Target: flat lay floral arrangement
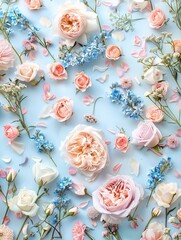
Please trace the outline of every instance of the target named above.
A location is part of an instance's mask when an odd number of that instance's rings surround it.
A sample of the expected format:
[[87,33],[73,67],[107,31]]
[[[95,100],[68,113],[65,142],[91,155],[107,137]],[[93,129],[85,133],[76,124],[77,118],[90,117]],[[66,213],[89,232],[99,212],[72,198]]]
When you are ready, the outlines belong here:
[[70,0],[1,0],[0,5],[0,119],[1,123],[0,136],[0,240],[36,239],[93,240],[107,239],[128,240],[181,240],[181,208],[180,204],[181,188],[180,140],[181,132],[181,0]]

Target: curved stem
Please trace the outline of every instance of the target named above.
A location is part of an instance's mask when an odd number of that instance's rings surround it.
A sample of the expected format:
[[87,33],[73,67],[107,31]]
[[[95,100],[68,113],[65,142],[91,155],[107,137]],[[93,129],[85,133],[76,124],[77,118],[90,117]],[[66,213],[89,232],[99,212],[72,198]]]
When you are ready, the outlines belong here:
[[95,113],[95,109],[97,101],[103,97],[98,97],[94,102],[93,110],[92,115],[96,114]]
[[7,214],[8,214],[9,208],[8,201],[8,197],[9,189],[11,184],[12,183],[8,182],[8,185],[5,197],[6,205],[7,206],[6,209],[2,222],[2,224],[5,222]]
[[25,226],[27,219],[28,221],[29,216],[26,216],[26,217],[22,225],[16,238],[16,240],[18,240],[22,231],[24,226]]

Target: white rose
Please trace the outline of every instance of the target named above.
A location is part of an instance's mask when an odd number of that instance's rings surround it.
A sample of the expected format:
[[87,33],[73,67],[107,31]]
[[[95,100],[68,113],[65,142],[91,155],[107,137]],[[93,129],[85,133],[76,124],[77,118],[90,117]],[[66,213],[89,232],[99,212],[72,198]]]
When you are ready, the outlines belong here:
[[33,176],[35,180],[37,183],[37,184],[41,185],[45,185],[51,182],[56,178],[58,177],[59,173],[56,169],[42,163],[38,163],[37,161],[36,165],[35,163],[32,169],[33,173]]
[[181,195],[181,189],[178,188],[176,183],[171,183],[167,184],[163,183],[160,183],[156,188],[154,194],[153,193],[153,198],[154,198],[158,205],[158,206],[162,206],[166,208],[169,208],[173,202],[174,203]]
[[149,83],[148,84],[152,85],[156,83],[161,80],[163,80],[163,75],[161,71],[156,67],[152,67],[147,71],[145,72],[143,77],[144,77],[145,82]]
[[130,0],[129,3],[131,10],[140,11],[141,9],[141,11],[147,7],[148,3],[148,1],[146,0]]
[[39,70],[39,65],[31,62],[26,61],[26,62],[21,64],[16,67],[17,69],[18,70],[14,73],[16,74],[18,79],[22,81],[29,82],[33,81],[34,79],[35,81],[35,78]]
[[38,206],[36,203],[37,197],[38,197],[35,191],[25,189],[21,189],[19,192],[19,194],[10,199],[9,198],[8,205],[11,211],[18,213],[20,213],[20,212],[25,215],[32,217],[34,217],[37,213],[39,207]]

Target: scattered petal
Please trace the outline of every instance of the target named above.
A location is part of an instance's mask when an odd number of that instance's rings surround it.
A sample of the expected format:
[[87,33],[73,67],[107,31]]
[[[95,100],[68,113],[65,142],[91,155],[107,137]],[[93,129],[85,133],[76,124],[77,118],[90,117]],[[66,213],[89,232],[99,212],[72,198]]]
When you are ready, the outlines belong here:
[[140,57],[139,56],[139,52],[134,50],[135,51],[132,51],[131,55],[136,58]]
[[136,46],[141,46],[142,42],[141,38],[137,35],[134,37],[134,41],[133,45]]
[[39,122],[35,125],[38,127],[42,127],[46,128],[47,127],[47,123],[43,122]]
[[91,219],[91,224],[94,228],[95,226],[96,228],[97,224],[96,220]]
[[4,161],[6,163],[10,163],[12,159],[10,158],[12,157],[5,156],[1,158],[3,162]]
[[34,162],[38,162],[38,163],[42,161],[42,159],[38,157],[32,157],[32,159]]
[[43,99],[46,103],[47,102],[50,100],[52,100],[56,98],[56,96],[52,93],[50,93],[50,84],[48,83],[44,83],[43,86],[44,94],[43,95]]
[[29,159],[26,157],[24,161],[18,165],[21,166],[26,165],[28,163]]
[[111,27],[108,25],[104,24],[102,28],[103,28],[103,30],[107,31],[111,31]]
[[174,176],[177,178],[181,178],[181,173],[176,170],[174,172]]
[[3,170],[0,169],[0,177],[2,178],[6,178],[7,172]]
[[100,83],[104,83],[107,79],[109,76],[109,74],[106,74],[102,77],[95,80],[99,81]]
[[121,65],[121,68],[125,71],[123,72],[127,72],[129,69],[129,65],[125,62],[124,61]]
[[180,99],[180,94],[179,96],[178,92],[174,92],[169,98],[169,102],[178,102]]
[[88,95],[83,98],[83,103],[88,106],[89,105],[94,102],[94,97],[90,96],[92,95]]
[[28,229],[29,225],[30,224],[26,223],[23,228],[22,231],[23,235],[26,235],[24,236],[28,235]]
[[116,41],[123,41],[125,38],[125,36],[123,32],[117,31],[113,31],[112,34],[112,38]]
[[72,176],[76,175],[77,171],[77,169],[73,167],[69,167],[68,172],[68,174]]
[[181,137],[181,129],[178,129],[176,132],[176,136],[179,137]]
[[110,129],[106,130],[113,134],[116,134],[115,130]]
[[41,113],[40,113],[38,117],[41,119],[42,119],[50,117],[50,114],[52,107],[48,105],[48,106],[45,107]]
[[43,48],[42,52],[44,56],[48,56],[48,54],[49,54],[47,49],[45,48]]
[[23,215],[20,211],[19,213],[15,213],[15,217],[19,219],[20,219],[24,216]]
[[83,202],[79,204],[78,208],[82,208],[80,209],[84,208],[89,204],[89,200],[84,202]]
[[119,171],[122,165],[122,163],[119,163],[115,165],[114,164],[113,171],[116,175]]
[[24,116],[27,112],[27,109],[25,108],[22,109],[22,113]]
[[44,27],[49,28],[51,26],[51,22],[48,18],[43,16],[43,17],[40,18],[40,24]]
[[139,53],[139,57],[142,58],[146,57],[147,54],[145,49],[141,49]]
[[134,79],[137,84],[140,85],[141,84],[140,80],[136,77]]
[[130,167],[131,173],[132,174],[136,176],[140,175],[139,174],[140,163],[136,160],[134,159],[132,159],[130,163]]
[[24,144],[16,141],[11,141],[13,142],[9,142],[9,146],[20,155],[24,152]]
[[100,72],[104,72],[109,68],[107,67],[101,67],[96,65],[93,67],[93,71],[97,71],[96,70]]
[[7,216],[6,216],[3,222],[6,226],[10,221],[10,218]]
[[110,145],[111,143],[111,141],[107,140],[105,142],[106,145]]
[[124,72],[122,68],[121,67],[117,67],[116,70],[117,73],[119,77],[122,77],[124,74]]

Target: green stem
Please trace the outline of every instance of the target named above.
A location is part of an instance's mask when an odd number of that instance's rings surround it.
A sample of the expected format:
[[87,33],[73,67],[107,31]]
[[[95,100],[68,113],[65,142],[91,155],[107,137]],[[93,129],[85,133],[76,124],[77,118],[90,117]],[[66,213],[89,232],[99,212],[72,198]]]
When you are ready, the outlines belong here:
[[24,226],[25,226],[27,219],[28,221],[29,216],[26,216],[26,217],[22,225],[16,238],[16,240],[18,240],[22,231]]
[[150,223],[154,217],[152,216],[151,216],[144,229],[144,231],[147,229]]
[[89,233],[86,229],[85,231],[86,236],[87,235],[89,239],[94,240],[95,240]]
[[45,150],[45,152],[53,163],[54,163],[54,164],[57,168],[57,165],[51,155],[49,151]]
[[6,209],[2,222],[2,224],[5,222],[7,214],[8,214],[9,209],[8,200],[8,196],[11,183],[9,182],[8,181],[8,185],[5,197],[6,205],[7,206]]
[[168,215],[168,208],[165,208],[165,228],[167,228],[167,224],[168,220],[167,221]]

